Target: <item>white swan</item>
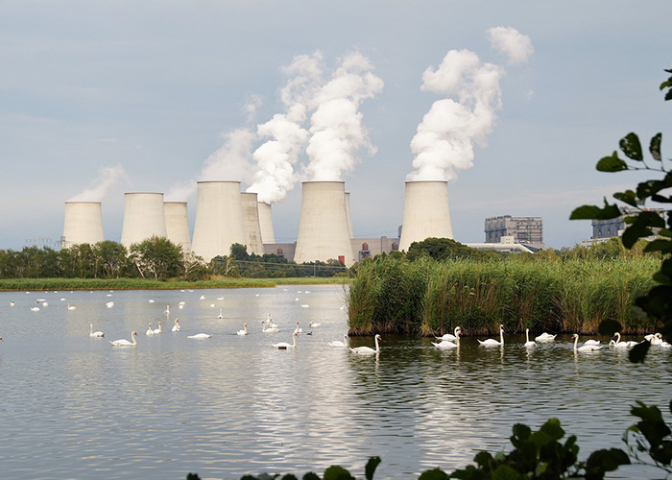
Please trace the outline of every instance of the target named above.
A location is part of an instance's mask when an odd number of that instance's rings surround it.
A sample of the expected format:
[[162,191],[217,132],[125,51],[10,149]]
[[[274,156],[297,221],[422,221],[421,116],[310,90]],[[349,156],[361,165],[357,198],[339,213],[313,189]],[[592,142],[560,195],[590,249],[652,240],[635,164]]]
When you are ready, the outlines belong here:
[[436,339],[444,341],[451,341],[451,342],[456,340],[462,332],[461,327],[457,326],[454,330],[454,334],[450,334],[450,333],[445,334],[441,337],[435,337]]
[[94,332],[93,330],[93,326],[94,325],[90,324],[90,337],[104,337],[105,335],[102,331],[98,331]]
[[382,341],[381,335],[376,334],[374,338],[375,346],[375,350],[369,347],[365,346],[358,347],[349,349],[352,353],[361,354],[367,355],[377,353],[379,353],[380,349],[379,344],[379,340]]
[[529,338],[529,328],[526,328],[526,341],[524,345],[524,346],[528,348],[531,347],[536,347],[536,342],[534,341],[530,341]]
[[152,326],[150,322],[148,325],[148,328],[146,332],[146,335],[151,336],[154,334],[154,329],[153,331]]
[[[448,340],[443,340],[438,343],[431,342],[435,347],[441,349],[453,349],[459,347],[459,343],[461,331],[460,327],[456,327],[455,331],[455,343]],[[443,338],[442,336],[437,338]]]
[[599,350],[603,348],[603,345],[595,344],[585,344],[580,347],[578,347],[578,343],[579,335],[577,334],[573,334],[572,339],[574,339],[574,351],[577,352],[590,352]]
[[299,335],[296,332],[292,334],[293,342],[291,346],[289,343],[283,342],[271,345],[275,348],[282,349],[296,348],[296,337]]
[[621,336],[619,332],[615,333],[616,340],[611,340],[610,342],[610,346],[612,346],[612,341],[613,343],[613,347],[618,348],[625,349],[634,347],[639,342],[631,341],[625,341],[621,342]]
[[164,313],[167,316],[171,315],[170,314],[170,309],[168,304]]
[[502,325],[500,325],[500,341],[499,341],[492,339],[488,339],[484,341],[478,340],[479,344],[482,346],[486,347],[503,346],[504,344],[504,329]]
[[262,333],[278,333],[279,331],[278,327],[276,326],[271,327],[267,329],[266,326],[266,322],[264,321],[262,321]]
[[77,310],[75,309],[78,307],[69,304],[68,302],[67,307],[67,309],[71,311]]
[[312,329],[314,327],[318,327],[322,324],[318,322],[317,323],[315,322],[310,322],[309,325]]
[[110,342],[112,346],[119,347],[130,346],[134,346],[137,344],[136,339],[137,334],[134,330],[131,335],[132,341],[132,342],[127,341],[129,340],[122,339]]
[[108,302],[106,304],[107,309],[108,308],[112,308],[114,306],[114,302],[112,301]]
[[344,341],[340,341],[338,340],[329,342],[329,346],[334,347],[346,347],[348,344],[348,340],[349,338],[347,334],[344,334]]
[[32,306],[31,311],[35,312],[40,311],[40,308],[38,307],[33,307]]
[[296,325],[296,327],[294,331],[294,333],[298,334],[303,332],[303,329],[299,327],[299,323],[297,320]]
[[243,336],[247,335],[247,323],[244,324],[244,329],[242,330],[237,331],[237,335]]
[[655,334],[648,334],[644,336],[644,339],[650,342],[652,342],[657,335],[661,335],[657,333],[653,333]]
[[652,339],[650,341],[651,345],[660,345],[664,342],[662,334],[658,333],[656,333]]
[[537,337],[536,336],[535,341],[539,343],[549,343],[554,341],[557,335],[558,334],[552,335],[548,333],[544,332]]
[[602,341],[591,339],[584,341],[584,345],[600,345]]
[[211,334],[200,333],[198,334],[192,335],[187,337],[187,338],[192,339],[207,339],[211,337],[213,335]]
[[271,328],[278,328],[278,325],[272,322],[271,315],[269,312],[266,322],[268,327]]
[[180,327],[178,318],[176,318],[174,322],[174,325],[171,330],[173,332],[179,332],[181,327]]
[[158,328],[153,330],[153,334],[161,334],[162,332],[161,322],[159,320],[158,324]]

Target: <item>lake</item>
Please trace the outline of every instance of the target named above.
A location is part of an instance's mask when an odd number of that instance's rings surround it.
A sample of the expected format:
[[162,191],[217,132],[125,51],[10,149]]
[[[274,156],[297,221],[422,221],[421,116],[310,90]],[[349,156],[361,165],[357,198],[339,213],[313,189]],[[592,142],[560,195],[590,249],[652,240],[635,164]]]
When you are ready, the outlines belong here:
[[[245,474],[323,472],[329,465],[340,464],[362,479],[367,457],[377,455],[383,459],[375,478],[407,479],[436,466],[448,471],[471,463],[477,451],[509,449],[512,424],[523,422],[535,429],[551,416],[559,418],[567,434],[577,435],[581,459],[598,448],[622,447],[622,433],[635,422],[628,409],[638,399],[659,406],[669,420],[667,406],[672,396],[670,350],[652,348],[645,364],[629,364],[626,352],[609,349],[590,354],[574,354],[569,335],[527,351],[524,336],[506,335],[504,348],[480,348],[475,338],[464,337],[458,350],[438,350],[426,338],[383,336],[379,355],[357,356],[345,348],[329,347],[328,342],[341,339],[348,329],[344,289],[339,286],[288,286],[273,288],[180,291],[0,292],[0,422],[0,478],[17,479],[132,479],[183,479],[192,471],[204,478],[238,479]],[[609,478],[651,478],[665,475],[629,466]],[[294,349],[280,350],[271,345],[291,341],[296,322],[303,328]],[[110,340],[130,339],[133,329],[138,332],[136,347],[112,347]],[[262,321],[270,314],[280,329],[278,333],[262,333]],[[351,338],[351,346],[373,345],[373,338]],[[163,334],[146,336],[149,322],[155,329],[161,320]],[[104,338],[89,338],[90,325],[106,333]],[[214,335],[204,341],[187,338],[199,332]],[[247,322],[248,336],[236,335]],[[169,331],[179,317],[180,332]]]

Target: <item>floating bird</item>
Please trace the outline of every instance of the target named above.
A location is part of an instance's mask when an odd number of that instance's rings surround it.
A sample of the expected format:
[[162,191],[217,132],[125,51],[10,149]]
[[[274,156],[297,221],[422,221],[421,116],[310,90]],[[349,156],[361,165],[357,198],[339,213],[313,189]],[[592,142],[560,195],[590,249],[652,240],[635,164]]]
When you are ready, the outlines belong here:
[[539,343],[548,343],[553,342],[557,334],[556,335],[552,335],[545,332],[535,338],[535,341]]
[[40,311],[40,308],[38,307],[33,307],[32,306],[31,311],[35,312]]
[[262,333],[275,333],[279,332],[279,330],[277,326],[269,327],[271,328],[266,328],[266,322],[264,321],[262,321]]
[[154,329],[153,331],[152,326],[150,322],[148,325],[148,328],[146,332],[146,335],[151,336],[154,334]]
[[105,335],[102,331],[98,331],[94,332],[93,330],[93,326],[94,325],[90,324],[90,337],[104,337]]
[[67,307],[67,309],[71,311],[76,310],[77,307],[72,305],[71,306],[68,302]]
[[634,341],[626,341],[620,342],[621,336],[619,332],[616,332],[614,336],[616,337],[616,341],[612,340],[609,342],[609,346],[612,346],[616,348],[624,349],[631,348],[638,344],[638,342]]
[[131,335],[132,341],[132,342],[127,341],[129,340],[122,339],[110,342],[112,346],[119,347],[131,346],[135,346],[137,344],[136,339],[137,334],[134,330]]
[[167,316],[171,315],[170,314],[170,308],[168,304],[165,311],[164,309],[164,314]]
[[529,338],[529,328],[526,328],[526,341],[524,345],[524,346],[528,348],[532,347],[536,347],[536,342],[534,341],[530,341]]
[[174,322],[175,323],[171,330],[172,332],[176,332],[180,331],[180,327],[178,318],[176,318]]
[[351,352],[358,354],[368,355],[380,352],[379,344],[379,340],[382,341],[381,335],[377,334],[374,337],[375,346],[375,350],[367,346],[362,346],[350,349]]
[[162,332],[161,322],[159,320],[158,324],[158,328],[153,330],[153,334],[161,334]]
[[334,347],[347,347],[349,342],[348,343],[349,338],[347,334],[344,334],[344,341],[340,341],[338,340],[329,342],[329,346]]
[[456,326],[454,330],[454,334],[450,334],[450,333],[445,334],[441,337],[435,337],[436,339],[444,341],[451,341],[451,342],[456,340],[462,332],[461,327],[457,326]]
[[299,323],[297,320],[296,325],[296,327],[293,333],[294,333],[298,334],[303,332],[303,329],[299,327]]
[[223,318],[222,309],[220,309],[219,314],[217,317],[218,319],[222,319]]
[[277,324],[273,323],[270,312],[266,321],[269,328],[273,328],[273,327],[277,328],[278,326]]
[[108,302],[106,304],[107,309],[108,308],[112,308],[114,306],[114,302],[112,301]]
[[310,322],[309,325],[311,328],[318,327],[322,324],[319,322],[315,323],[317,322]]
[[14,307],[15,306],[15,302],[11,301],[10,304],[11,307]]
[[243,336],[247,335],[247,323],[244,324],[244,329],[242,330],[237,331],[237,335]]
[[194,339],[207,339],[211,337],[213,335],[211,334],[200,333],[198,334],[192,335],[187,337],[187,338]]
[[296,348],[296,338],[298,335],[298,333],[293,333],[292,336],[293,340],[293,344],[291,346],[289,343],[283,342],[271,345],[275,348],[282,349]]
[[155,300],[151,299],[147,302],[151,303],[155,303]]
[[603,346],[598,344],[585,344],[578,348],[578,344],[579,334],[573,334],[571,339],[574,339],[574,352],[590,352],[599,350],[603,348]]
[[479,344],[482,346],[486,347],[503,346],[504,344],[504,329],[502,325],[500,325],[500,341],[499,341],[492,339],[488,339],[484,341],[478,340]]

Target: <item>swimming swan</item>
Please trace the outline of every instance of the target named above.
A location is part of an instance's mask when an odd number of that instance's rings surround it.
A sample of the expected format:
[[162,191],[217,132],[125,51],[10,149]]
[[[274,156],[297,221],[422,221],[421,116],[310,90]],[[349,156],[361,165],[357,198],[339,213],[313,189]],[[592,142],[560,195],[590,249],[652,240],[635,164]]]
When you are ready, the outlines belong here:
[[148,325],[148,328],[146,332],[146,335],[150,336],[154,335],[154,330],[153,330],[150,322]]
[[379,344],[379,340],[382,341],[381,335],[376,334],[374,338],[375,346],[375,350],[371,348],[366,346],[362,346],[350,349],[351,352],[358,354],[362,354],[367,355],[377,353],[379,353],[380,349]]
[[171,330],[173,332],[179,332],[181,327],[180,327],[178,318],[176,318],[174,322],[174,325]]
[[500,340],[499,342],[493,339],[488,339],[484,341],[478,340],[479,344],[482,346],[486,347],[503,346],[504,344],[504,336],[503,338],[504,329],[502,325],[500,325]]
[[435,337],[436,339],[444,341],[452,341],[450,342],[457,340],[459,336],[462,332],[461,327],[457,326],[454,330],[454,334],[445,334],[441,337]]
[[619,332],[615,333],[616,340],[611,340],[610,342],[610,346],[612,346],[616,348],[621,348],[621,349],[634,347],[639,342],[631,341],[626,341],[620,342],[621,336]]
[[279,330],[277,326],[274,326],[267,329],[266,326],[266,322],[264,321],[262,321],[262,333],[275,333],[279,332]]
[[161,334],[162,332],[161,322],[159,320],[158,324],[158,328],[153,330],[153,334]]
[[298,334],[303,332],[303,329],[299,327],[299,323],[297,320],[296,325],[296,327],[294,331],[294,333]]
[[536,347],[536,342],[534,341],[530,341],[529,338],[529,328],[526,328],[526,341],[524,345],[526,347]]
[[244,329],[242,330],[237,331],[237,335],[243,336],[247,335],[247,323],[244,324]]
[[299,335],[296,332],[292,334],[293,342],[291,346],[289,343],[283,342],[271,345],[275,348],[280,349],[284,349],[295,348],[296,346],[296,337]]
[[553,342],[557,334],[553,335],[552,335],[545,332],[535,338],[535,341],[539,343],[546,343]]
[[90,324],[90,337],[104,337],[105,335],[102,331],[98,331],[94,332],[93,330],[93,326],[94,325]]
[[211,337],[213,335],[211,334],[200,333],[198,334],[192,335],[187,337],[187,338],[192,339],[207,339]]
[[337,341],[339,340],[329,342],[329,346],[334,347],[346,347],[348,344],[348,340],[349,338],[347,334],[344,334],[344,341]]
[[129,340],[122,339],[110,342],[112,346],[117,347],[131,346],[135,346],[137,344],[136,339],[137,334],[134,330],[131,335],[132,341],[132,342],[127,341]]
[[585,344],[580,347],[578,347],[578,343],[579,335],[577,334],[573,334],[572,339],[574,339],[574,351],[577,352],[590,352],[599,350],[603,348],[603,346],[598,344]]

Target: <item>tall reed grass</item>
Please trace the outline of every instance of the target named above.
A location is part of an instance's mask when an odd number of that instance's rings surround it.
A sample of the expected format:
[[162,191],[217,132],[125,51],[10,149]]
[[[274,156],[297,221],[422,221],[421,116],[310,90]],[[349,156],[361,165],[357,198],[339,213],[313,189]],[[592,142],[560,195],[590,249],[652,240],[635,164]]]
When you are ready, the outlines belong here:
[[432,335],[450,332],[458,325],[469,334],[494,334],[502,323],[508,331],[522,331],[526,328],[537,331],[595,333],[600,322],[607,319],[618,320],[624,327],[624,332],[650,331],[654,326],[633,307],[634,299],[653,286],[652,276],[660,262],[646,257],[610,260],[532,260],[525,257],[512,256],[504,259],[482,261],[468,260],[453,260],[438,262],[425,258],[412,262],[396,258],[376,259],[361,264],[350,288],[348,303],[350,333],[356,335],[386,332]]

